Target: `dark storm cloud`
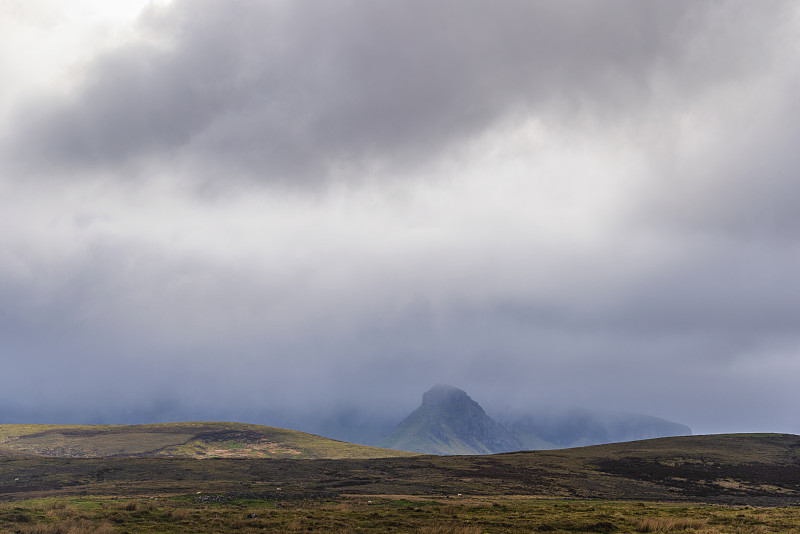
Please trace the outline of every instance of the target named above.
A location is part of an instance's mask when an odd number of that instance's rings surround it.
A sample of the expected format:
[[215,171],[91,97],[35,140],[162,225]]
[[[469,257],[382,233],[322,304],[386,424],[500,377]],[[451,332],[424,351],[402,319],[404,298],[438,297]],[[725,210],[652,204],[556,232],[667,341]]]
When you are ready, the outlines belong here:
[[[152,7],[138,20],[137,40],[99,53],[75,73],[71,84],[31,99],[0,131],[0,337],[0,405],[0,421],[139,422],[182,419],[232,419],[318,430],[343,407],[353,420],[369,421],[371,411],[403,415],[415,407],[422,392],[438,381],[463,387],[478,400],[529,406],[551,403],[641,411],[691,424],[695,430],[799,430],[793,380],[800,371],[798,217],[797,18],[793,2],[408,0],[349,2],[177,0],[168,7]],[[232,186],[237,178],[314,187],[331,180],[356,180],[400,176],[318,195]],[[208,182],[230,194],[199,199],[181,187],[186,181]]]
[[[168,8],[152,8],[140,18],[141,40],[101,54],[66,94],[32,103],[18,119],[15,149],[37,165],[53,168],[116,168],[126,164],[146,165],[155,160],[229,178],[242,174],[268,181],[296,183],[325,179],[330,173],[353,166],[365,172],[375,165],[414,165],[440,153],[449,146],[477,134],[511,114],[548,114],[559,108],[559,115],[616,114],[618,120],[648,99],[654,76],[684,63],[687,42],[701,37],[693,32],[715,14],[716,5],[686,1],[640,2],[628,0],[571,2],[446,0],[426,1],[267,2],[196,0],[175,2]],[[723,74],[733,66],[716,66]]]

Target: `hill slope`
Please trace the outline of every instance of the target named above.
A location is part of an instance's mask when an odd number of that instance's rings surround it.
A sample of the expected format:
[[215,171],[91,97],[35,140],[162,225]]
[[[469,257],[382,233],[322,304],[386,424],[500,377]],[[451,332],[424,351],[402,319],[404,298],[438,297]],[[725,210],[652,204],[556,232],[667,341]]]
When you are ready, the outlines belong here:
[[775,434],[678,437],[553,451],[532,451],[480,456],[426,456],[344,460],[240,459],[199,460],[174,458],[91,458],[87,459],[5,456],[0,449],[0,500],[65,495],[123,495],[184,494],[194,499],[198,492],[208,493],[211,500],[254,498],[269,500],[333,498],[342,495],[408,495],[454,497],[458,494],[657,501],[683,501],[773,506],[800,505],[800,436]]
[[401,422],[395,430],[379,443],[381,447],[432,454],[490,454],[525,449],[524,445],[520,442],[501,425],[487,415],[481,407],[462,390],[451,386],[437,385],[423,395],[422,405]]
[[292,430],[248,424],[220,422],[189,422],[140,425],[0,425],[0,449],[41,456],[88,458],[118,457],[253,458],[373,458],[395,456],[410,456],[410,453],[352,444]]

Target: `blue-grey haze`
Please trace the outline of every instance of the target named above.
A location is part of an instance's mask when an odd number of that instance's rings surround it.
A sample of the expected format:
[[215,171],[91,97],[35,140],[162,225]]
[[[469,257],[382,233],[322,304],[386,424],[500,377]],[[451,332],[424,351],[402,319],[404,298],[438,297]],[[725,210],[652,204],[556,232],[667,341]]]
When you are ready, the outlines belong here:
[[[796,381],[800,373],[800,150],[800,8],[792,1],[628,0],[349,0],[322,3],[304,0],[178,0],[149,6],[116,45],[84,51],[54,82],[0,97],[0,422],[148,422],[195,419],[237,420],[326,432],[343,420],[367,433],[412,412],[422,392],[435,382],[458,384],[490,412],[573,406],[650,414],[689,425],[696,433],[734,431],[800,432]],[[21,51],[0,54],[0,77],[19,88],[37,65]]]

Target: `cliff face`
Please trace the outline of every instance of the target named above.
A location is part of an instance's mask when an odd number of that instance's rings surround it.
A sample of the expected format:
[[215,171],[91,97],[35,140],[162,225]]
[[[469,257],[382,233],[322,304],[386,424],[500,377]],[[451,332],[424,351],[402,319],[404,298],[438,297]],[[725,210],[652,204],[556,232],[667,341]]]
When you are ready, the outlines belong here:
[[437,385],[423,395],[422,405],[401,422],[395,430],[380,442],[380,446],[394,449],[433,454],[490,454],[525,449],[524,445],[499,423],[487,415],[483,409],[462,390],[451,386]]

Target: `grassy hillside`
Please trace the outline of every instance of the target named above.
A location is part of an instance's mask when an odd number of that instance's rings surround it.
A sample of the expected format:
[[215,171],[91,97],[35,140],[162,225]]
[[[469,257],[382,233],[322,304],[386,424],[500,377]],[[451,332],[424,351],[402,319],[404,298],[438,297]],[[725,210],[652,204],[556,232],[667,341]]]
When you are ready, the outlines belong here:
[[[690,436],[663,438],[535,453],[535,464],[546,472],[558,471],[560,475],[552,480],[562,496],[660,500],[687,500],[751,504],[776,505],[780,503],[800,504],[800,436],[783,434],[731,434],[724,435]],[[507,468],[529,466],[532,459],[527,452],[504,455],[503,462]]]
[[484,456],[428,456],[338,460],[275,459],[270,461],[222,458],[206,461],[184,458],[86,458],[0,457],[0,499],[61,495],[109,495],[124,496],[166,494],[212,494],[224,500],[233,496],[273,500],[316,498],[332,498],[345,494],[439,496],[449,495],[520,496],[553,498],[707,502],[774,506],[800,504],[800,436],[768,434],[678,437],[555,451],[533,451]]
[[[494,532],[646,532],[765,533],[796,532],[800,516],[800,435],[751,434],[668,438],[564,450],[509,453],[490,456],[428,456],[335,460],[218,458],[207,460],[149,457],[79,458],[30,456],[0,448],[0,531],[24,534],[111,532],[388,532],[471,533]],[[6,427],[3,439],[17,435]],[[30,427],[21,435],[30,436]]]
[[57,457],[90,458],[123,457],[244,458],[374,458],[392,456],[413,456],[409,453],[347,443],[297,431],[249,424],[214,422],[190,422],[138,425],[0,425],[0,449],[27,454]]

